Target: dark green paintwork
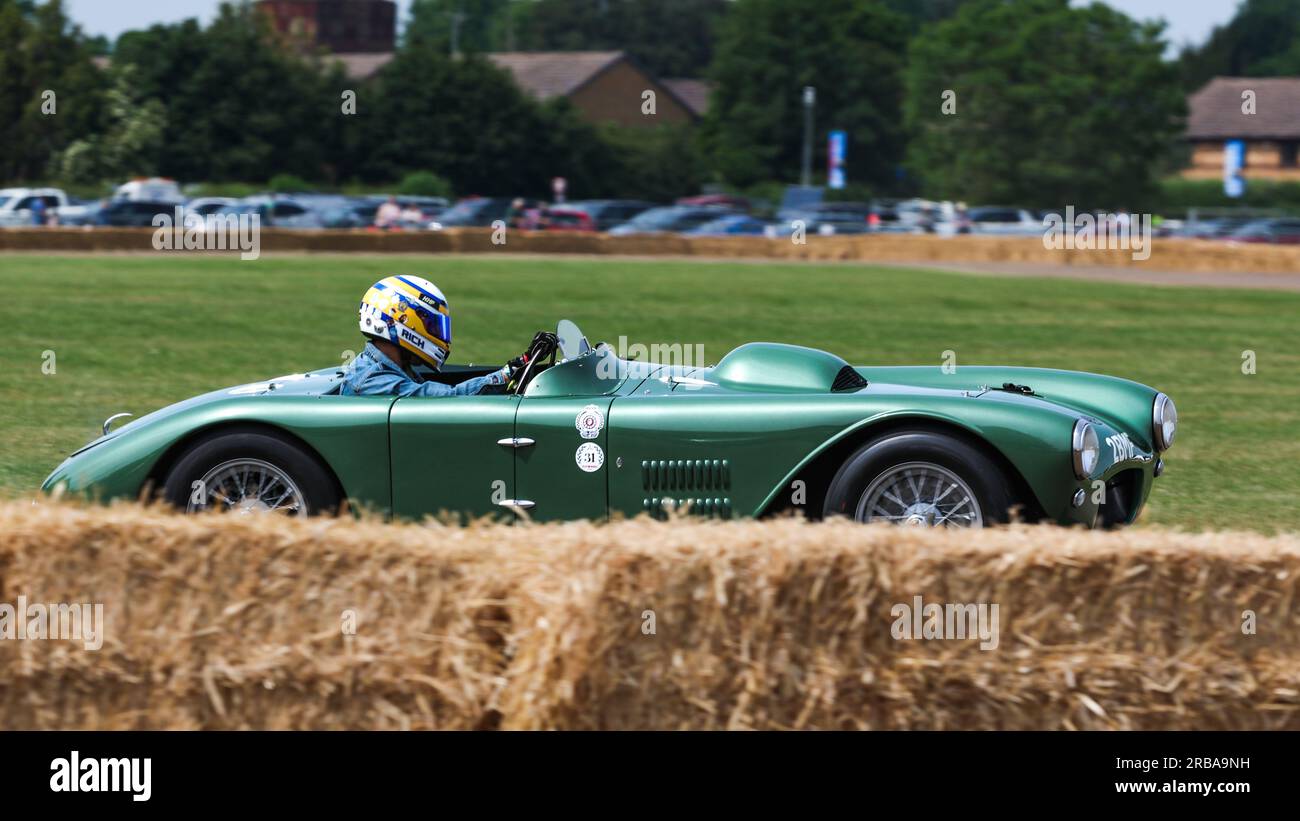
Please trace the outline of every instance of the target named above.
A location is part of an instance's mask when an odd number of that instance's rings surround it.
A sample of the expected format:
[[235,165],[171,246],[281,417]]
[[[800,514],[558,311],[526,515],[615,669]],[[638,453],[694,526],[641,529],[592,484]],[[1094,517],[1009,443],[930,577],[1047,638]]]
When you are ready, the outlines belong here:
[[[131,422],[64,462],[45,482],[107,498],[136,496],[156,467],[196,432],[235,422],[255,422],[285,430],[315,449],[336,474],[353,503],[413,518],[446,510],[476,516],[499,511],[502,498],[534,501],[534,519],[599,518],[611,512],[634,515],[689,499],[693,511],[728,516],[755,516],[781,501],[802,469],[836,443],[868,441],[876,425],[914,420],[958,428],[989,443],[1021,475],[1048,516],[1061,523],[1093,523],[1092,483],[1131,468],[1141,472],[1139,500],[1146,501],[1156,460],[1152,448],[1151,411],[1156,390],[1125,380],[1074,371],[960,365],[951,374],[938,367],[857,367],[869,386],[849,393],[830,391],[845,362],[831,353],[766,343],[739,347],[710,369],[623,361],[604,347],[538,374],[524,397],[490,396],[407,399],[321,395],[337,382],[338,373],[327,370],[200,396]],[[1071,466],[1070,433],[1080,417],[1093,421],[1102,444],[1100,462],[1091,480],[1076,480]],[[606,421],[595,442],[604,452],[604,466],[590,474],[579,469],[574,457],[583,442],[574,421],[586,406],[595,405]],[[1136,451],[1128,460],[1115,465],[1106,438],[1127,433]],[[1008,382],[1032,387],[1035,396],[987,389]],[[497,443],[510,438],[530,438],[535,444],[517,449]],[[1069,500],[1080,487],[1089,492],[1086,504],[1074,509]]]

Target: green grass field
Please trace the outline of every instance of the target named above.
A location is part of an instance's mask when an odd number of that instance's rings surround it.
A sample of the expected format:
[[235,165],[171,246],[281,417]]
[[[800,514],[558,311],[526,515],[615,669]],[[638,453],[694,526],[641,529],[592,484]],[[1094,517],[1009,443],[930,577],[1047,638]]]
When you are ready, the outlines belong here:
[[[962,364],[1012,364],[1086,370],[1131,378],[1164,390],[1178,402],[1182,429],[1143,522],[1190,528],[1300,530],[1300,294],[987,277],[843,265],[434,257],[265,257],[256,262],[159,254],[73,258],[15,255],[0,257],[0,334],[6,357],[0,377],[0,488],[11,494],[33,489],[66,454],[94,436],[102,419],[118,411],[145,412],[209,389],[342,362],[344,351],[360,349],[355,310],[361,293],[381,274],[407,272],[428,276],[444,289],[455,311],[454,362],[500,362],[520,352],[535,331],[568,316],[579,323],[593,341],[702,345],[710,363],[745,341],[766,340],[802,344],[834,351],[855,364],[938,364],[950,348]],[[1257,374],[1241,373],[1245,350],[1256,352]]]

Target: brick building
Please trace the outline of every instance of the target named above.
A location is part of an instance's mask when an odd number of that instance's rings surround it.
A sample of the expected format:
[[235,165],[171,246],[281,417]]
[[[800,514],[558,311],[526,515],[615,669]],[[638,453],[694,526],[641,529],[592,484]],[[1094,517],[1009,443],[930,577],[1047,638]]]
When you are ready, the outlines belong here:
[[[622,51],[580,52],[504,52],[485,55],[497,66],[510,73],[521,90],[541,101],[565,95],[589,122],[611,122],[628,127],[651,126],[663,123],[691,123],[697,121],[707,109],[708,87],[703,81],[691,79],[662,79],[653,77]],[[276,31],[288,37],[324,48],[342,63],[348,76],[361,82],[376,74],[393,56],[396,40],[396,5],[389,0],[259,0],[257,8],[268,15]],[[648,90],[655,94],[655,117],[642,114],[643,93]]]
[[1191,147],[1191,164],[1181,175],[1193,179],[1213,179],[1222,177],[1226,142],[1241,139],[1245,145],[1245,165],[1241,174],[1248,179],[1300,180],[1300,77],[1216,77],[1188,99],[1188,117],[1186,137]]

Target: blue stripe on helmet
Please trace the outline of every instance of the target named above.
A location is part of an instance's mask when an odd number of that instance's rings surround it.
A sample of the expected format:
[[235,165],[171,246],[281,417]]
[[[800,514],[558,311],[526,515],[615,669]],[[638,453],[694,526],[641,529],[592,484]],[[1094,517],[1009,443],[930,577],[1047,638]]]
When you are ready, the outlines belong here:
[[428,297],[436,303],[445,307],[447,304],[446,300],[424,289],[417,284],[406,277],[401,275],[396,275],[397,279],[422,294]]

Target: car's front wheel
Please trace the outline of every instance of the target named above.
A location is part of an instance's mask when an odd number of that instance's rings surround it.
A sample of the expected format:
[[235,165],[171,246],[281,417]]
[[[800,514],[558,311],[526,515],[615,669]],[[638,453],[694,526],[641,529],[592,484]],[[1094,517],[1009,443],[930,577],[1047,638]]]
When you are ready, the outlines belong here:
[[314,456],[286,437],[261,429],[227,429],[207,436],[192,444],[178,459],[165,480],[162,496],[173,505],[190,513],[213,510],[244,514],[277,513],[297,516],[334,513],[339,505],[339,494],[329,470]]
[[850,457],[835,475],[827,491],[825,516],[845,516],[864,523],[881,522],[924,527],[982,527],[1006,521],[1011,497],[1005,476],[996,464],[977,449],[956,438],[928,431],[899,431],[865,445]]

